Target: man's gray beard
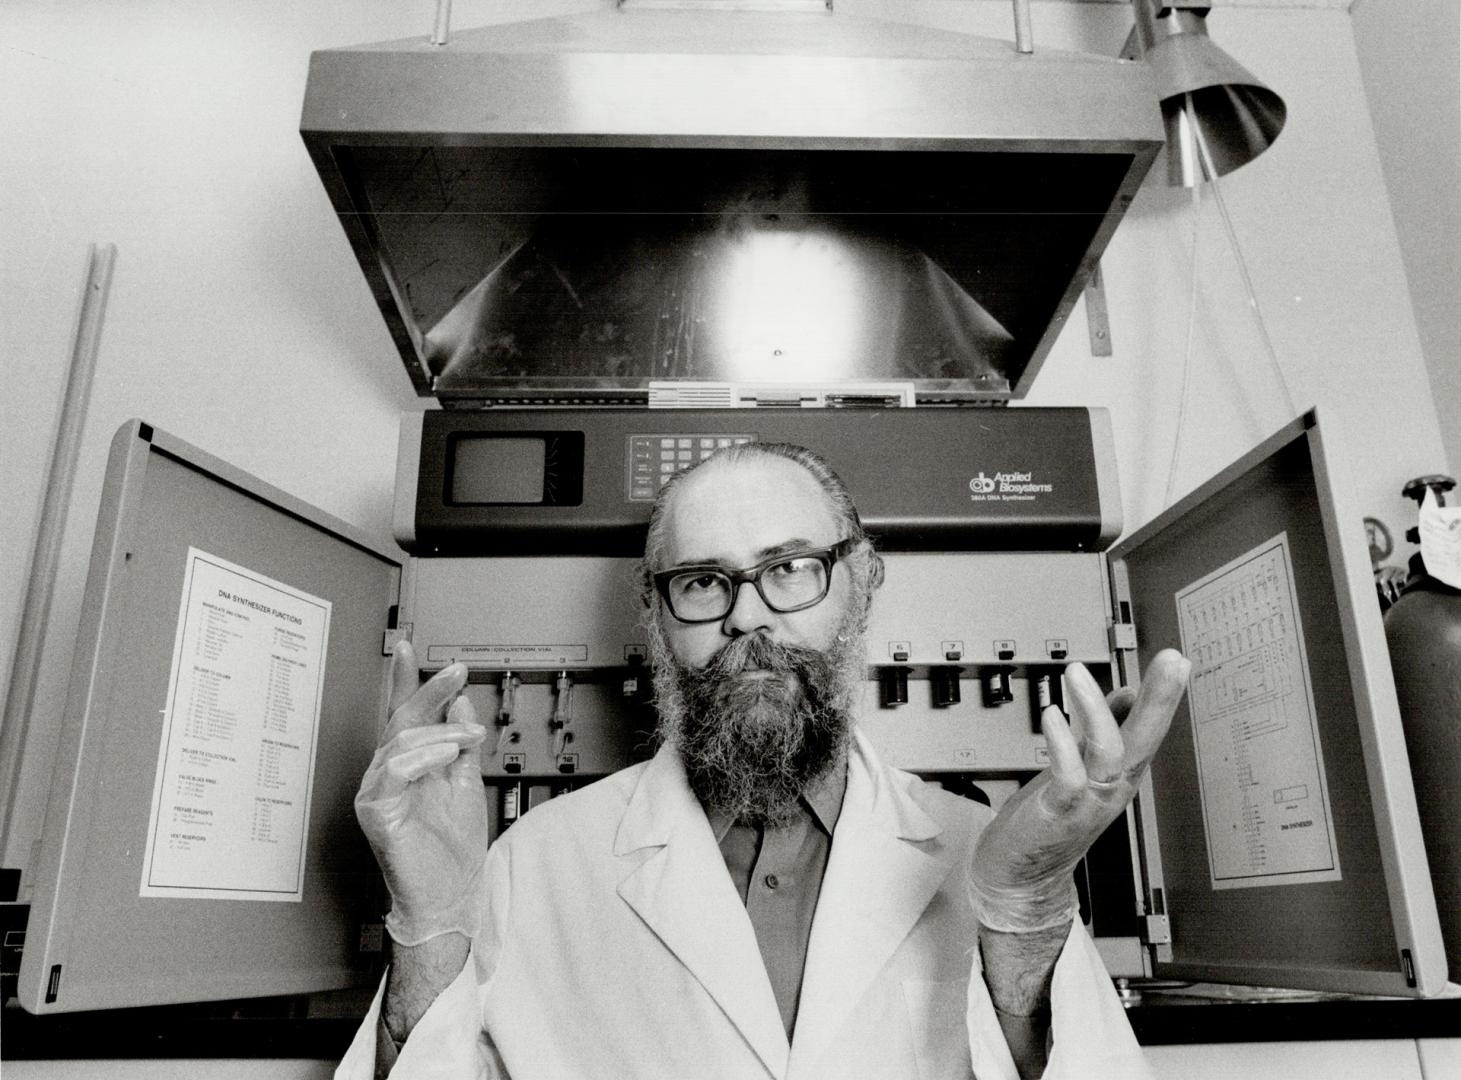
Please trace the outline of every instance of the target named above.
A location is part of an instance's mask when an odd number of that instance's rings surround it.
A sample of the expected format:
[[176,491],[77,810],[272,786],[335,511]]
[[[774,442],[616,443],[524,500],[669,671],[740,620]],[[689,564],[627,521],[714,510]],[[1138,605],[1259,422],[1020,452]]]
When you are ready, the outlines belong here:
[[[674,657],[656,619],[650,618],[649,636],[660,737],[678,750],[692,790],[708,809],[721,812],[738,821],[776,825],[792,819],[802,791],[844,760],[865,670],[860,619],[852,615],[827,651],[780,644],[758,632],[733,639],[702,668],[684,666]],[[738,678],[748,669],[769,673]]]

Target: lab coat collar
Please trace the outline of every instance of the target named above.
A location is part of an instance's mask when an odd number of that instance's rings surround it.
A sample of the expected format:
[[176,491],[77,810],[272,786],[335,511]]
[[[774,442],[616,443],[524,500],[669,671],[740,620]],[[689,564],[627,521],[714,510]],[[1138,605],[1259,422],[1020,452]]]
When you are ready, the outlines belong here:
[[884,768],[862,733],[856,733],[850,761],[847,790],[813,922],[791,1056],[791,1075],[815,1074],[815,1066],[831,1046],[850,1013],[907,936],[955,865],[957,847],[940,841],[941,825],[920,805],[912,792],[918,781]]
[[663,747],[643,772],[623,816],[615,842],[615,855],[626,856],[651,846],[659,849],[634,864],[617,889],[621,897],[700,982],[756,1053],[771,1077],[785,1077],[790,1046],[747,912],[730,877],[704,811],[690,789],[677,753]]
[[952,868],[955,855],[937,839],[942,829],[910,792],[915,781],[885,769],[863,736],[854,732],[845,795],[811,933],[793,1048],[789,1046],[750,921],[728,873],[704,811],[691,791],[677,753],[664,747],[644,770],[622,818],[613,849],[621,857],[651,846],[660,849],[636,864],[619,885],[619,893],[714,998],[775,1077],[807,1071],[824,1055],[846,1017],[916,922]]

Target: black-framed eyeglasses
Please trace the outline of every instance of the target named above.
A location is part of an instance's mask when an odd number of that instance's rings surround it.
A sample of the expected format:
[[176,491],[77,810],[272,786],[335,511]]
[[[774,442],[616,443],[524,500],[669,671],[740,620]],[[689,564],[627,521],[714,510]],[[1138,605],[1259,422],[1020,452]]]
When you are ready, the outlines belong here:
[[705,623],[724,619],[733,609],[740,586],[746,583],[752,584],[767,608],[778,613],[789,613],[815,606],[829,593],[834,564],[855,548],[856,540],[849,538],[829,547],[779,554],[748,568],[736,569],[714,564],[699,564],[676,567],[653,574],[653,583],[674,617],[684,623]]

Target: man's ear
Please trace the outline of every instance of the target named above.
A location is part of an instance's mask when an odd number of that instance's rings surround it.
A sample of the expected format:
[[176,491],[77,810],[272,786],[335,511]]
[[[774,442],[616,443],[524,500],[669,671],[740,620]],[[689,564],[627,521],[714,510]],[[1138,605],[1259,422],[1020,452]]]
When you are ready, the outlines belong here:
[[635,564],[634,572],[637,582],[640,599],[645,608],[650,608],[655,598],[655,589],[653,579],[653,571],[647,559],[640,558]]
[[863,543],[866,562],[866,572],[867,590],[869,594],[877,589],[882,585],[884,578],[884,562],[881,556],[872,546],[870,541],[864,539]]

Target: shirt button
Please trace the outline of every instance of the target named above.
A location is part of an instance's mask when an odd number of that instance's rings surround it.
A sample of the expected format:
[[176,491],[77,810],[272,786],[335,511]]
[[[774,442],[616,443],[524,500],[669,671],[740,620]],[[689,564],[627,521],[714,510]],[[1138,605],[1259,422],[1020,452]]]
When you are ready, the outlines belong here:
[[774,890],[778,888],[780,883],[776,874],[772,873],[765,875],[764,882],[768,889]]

